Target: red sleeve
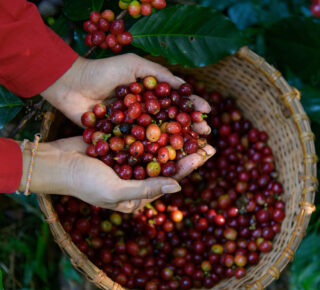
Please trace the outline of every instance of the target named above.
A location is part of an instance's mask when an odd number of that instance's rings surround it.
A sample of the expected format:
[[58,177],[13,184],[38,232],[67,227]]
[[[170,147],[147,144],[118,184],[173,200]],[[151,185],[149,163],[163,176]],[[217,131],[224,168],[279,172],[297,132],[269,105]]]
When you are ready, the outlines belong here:
[[63,40],[44,24],[38,11],[35,5],[24,0],[0,0],[0,83],[13,92],[22,97],[30,97],[40,93],[52,84],[69,69],[78,56]]
[[21,181],[22,173],[22,154],[19,146],[14,140],[1,138],[0,139],[0,193],[10,193],[15,192],[18,188]]

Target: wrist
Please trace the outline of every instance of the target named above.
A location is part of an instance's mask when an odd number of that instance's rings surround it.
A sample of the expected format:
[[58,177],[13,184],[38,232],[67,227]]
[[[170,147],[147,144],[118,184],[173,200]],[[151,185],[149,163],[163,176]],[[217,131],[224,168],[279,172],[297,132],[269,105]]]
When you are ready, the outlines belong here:
[[[64,184],[64,178],[65,178],[59,165],[62,158],[58,150],[49,145],[51,143],[40,143],[38,146],[38,150],[35,157],[32,176],[30,184],[30,192],[37,193],[42,193],[53,194],[60,191]],[[25,147],[24,151],[22,152],[23,162],[23,169],[22,178],[19,187],[19,192],[24,192],[27,184],[27,181],[32,154],[31,151],[34,145],[32,142],[28,142]]]

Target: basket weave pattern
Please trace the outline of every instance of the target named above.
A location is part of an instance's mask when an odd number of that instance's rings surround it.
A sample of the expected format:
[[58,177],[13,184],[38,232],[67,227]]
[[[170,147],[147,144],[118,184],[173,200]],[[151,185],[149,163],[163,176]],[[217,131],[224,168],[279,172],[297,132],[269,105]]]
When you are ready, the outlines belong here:
[[[212,289],[262,289],[279,277],[281,272],[288,263],[293,260],[294,254],[304,235],[312,213],[316,207],[313,205],[315,192],[317,188],[316,167],[317,157],[315,153],[314,136],[310,128],[309,120],[299,101],[300,97],[299,92],[288,84],[279,72],[246,47],[242,47],[235,55],[225,58],[217,64],[202,68],[191,69],[168,65],[163,59],[155,58],[150,58],[165,65],[175,72],[194,75],[198,79],[204,82],[209,90],[217,90],[225,96],[230,96],[235,98],[245,117],[253,121],[255,127],[265,130],[269,135],[269,144],[275,156],[277,171],[279,175],[279,181],[283,183],[284,189],[283,199],[286,203],[286,217],[282,224],[281,232],[277,234],[273,242],[274,247],[272,251],[262,256],[258,265],[248,268],[247,275],[240,280],[233,278],[222,281]],[[110,279],[81,253],[71,240],[70,236],[65,232],[54,210],[50,196],[39,194],[38,199],[42,210],[54,236],[55,240],[70,259],[73,265],[91,281],[102,289],[124,289]],[[42,135],[50,139],[54,138],[52,128],[56,122],[57,118],[53,110],[47,114],[43,123]]]

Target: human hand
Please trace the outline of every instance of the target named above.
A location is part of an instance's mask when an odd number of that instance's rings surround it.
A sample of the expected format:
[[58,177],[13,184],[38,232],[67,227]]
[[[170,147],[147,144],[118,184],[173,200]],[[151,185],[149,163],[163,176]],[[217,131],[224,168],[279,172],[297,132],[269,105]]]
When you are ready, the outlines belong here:
[[[89,157],[85,154],[86,146],[81,137],[73,137],[52,142],[39,144],[38,151],[34,165],[31,187],[31,191],[37,193],[70,195],[78,198],[93,205],[123,212],[131,212],[154,199],[159,197],[163,194],[176,192],[181,189],[178,183],[175,179],[162,177],[150,178],[143,180],[121,180],[112,169],[99,160],[94,158]],[[200,166],[215,153],[210,145],[204,148],[205,155],[195,153],[184,158],[178,162],[178,173],[175,178],[180,179],[187,175],[196,168]],[[19,190],[24,191],[31,155],[30,152],[32,144],[28,143],[23,153],[23,175]]]
[[[103,59],[91,60],[79,57],[68,71],[52,85],[40,94],[70,119],[81,127],[81,116],[85,111],[90,111],[95,104],[103,102],[112,96],[115,88],[119,85],[125,85],[135,81],[138,78],[143,78],[150,75],[155,76],[158,80],[168,82],[173,88],[177,89],[184,81],[176,77],[168,70],[164,67],[133,54],[127,54]],[[210,106],[205,100],[197,96],[193,95],[190,97],[194,102],[196,110],[206,113],[210,113]],[[201,134],[206,134],[210,133],[210,128],[205,121],[194,124],[194,130]]]

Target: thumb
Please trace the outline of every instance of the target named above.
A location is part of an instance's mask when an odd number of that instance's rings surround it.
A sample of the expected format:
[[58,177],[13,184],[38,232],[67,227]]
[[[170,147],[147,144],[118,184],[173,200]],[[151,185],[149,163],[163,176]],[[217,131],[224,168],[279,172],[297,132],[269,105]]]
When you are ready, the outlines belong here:
[[132,180],[126,181],[126,183],[122,185],[121,193],[122,197],[120,200],[151,199],[159,196],[163,194],[167,194],[177,192],[181,190],[179,183],[175,180],[171,178],[159,177],[150,178],[143,180]]

